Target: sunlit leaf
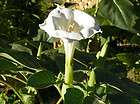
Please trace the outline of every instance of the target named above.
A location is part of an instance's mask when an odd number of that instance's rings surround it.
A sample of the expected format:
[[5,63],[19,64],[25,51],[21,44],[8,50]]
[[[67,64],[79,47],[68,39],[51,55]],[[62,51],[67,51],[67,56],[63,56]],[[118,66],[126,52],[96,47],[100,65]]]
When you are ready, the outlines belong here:
[[98,60],[100,57],[104,57],[107,52],[107,51],[109,40],[106,40],[106,41],[103,46],[101,50],[101,51],[98,52],[96,56]]
[[[134,9],[133,4],[128,0],[110,0],[108,3],[108,0],[102,0],[99,5],[98,16],[104,18],[102,19],[110,22],[108,22],[109,24],[110,25],[115,26],[119,28],[131,31],[136,32],[134,28],[133,28],[135,24],[135,20],[137,19],[136,15],[133,9]],[[108,24],[105,23],[104,25],[108,25]]]

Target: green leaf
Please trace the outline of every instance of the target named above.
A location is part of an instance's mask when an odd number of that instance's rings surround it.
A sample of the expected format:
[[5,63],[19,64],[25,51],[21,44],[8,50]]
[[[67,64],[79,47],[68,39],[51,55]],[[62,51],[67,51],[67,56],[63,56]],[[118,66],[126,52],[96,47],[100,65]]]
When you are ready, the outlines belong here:
[[[134,97],[139,99],[140,93],[138,90],[140,89],[140,86],[138,84],[134,83],[131,81],[127,79],[123,79],[123,78],[121,79],[117,77],[117,76],[112,73],[111,73],[106,70],[103,71],[99,70],[95,70],[96,72],[97,82],[104,82],[109,84],[115,87],[112,89],[114,89],[118,92],[122,91],[129,96]],[[109,91],[108,93],[110,93]]]
[[103,46],[101,50],[101,51],[98,52],[96,56],[98,60],[100,57],[104,57],[107,52],[107,51],[109,40],[106,40],[106,41]]
[[[134,8],[132,3],[128,0],[110,0],[108,3],[108,0],[102,0],[99,5],[98,16],[100,23],[101,17],[103,20],[110,21],[106,23],[106,22],[104,22],[105,24],[102,25],[108,25],[109,22],[109,25],[115,26],[119,28],[131,31],[136,32],[134,28],[133,28],[135,24],[135,21],[137,18],[133,9]],[[101,22],[103,23],[103,21]]]
[[46,65],[48,69],[54,69],[52,71],[58,72],[62,71],[60,72],[64,72],[65,62],[64,63],[65,57],[64,59],[64,54],[62,54],[58,53],[58,50],[56,49],[49,49],[51,50],[47,50],[42,53],[45,55],[44,57],[43,57],[44,59],[46,55],[46,58],[45,60],[48,60],[44,62]]
[[83,104],[84,95],[82,91],[76,88],[69,88],[66,90],[66,94],[64,96],[64,104]]
[[55,75],[48,71],[42,71],[38,72],[30,76],[28,80],[28,85],[36,88],[41,88],[50,86],[56,83],[56,80]]
[[12,45],[12,49],[22,52],[26,52],[30,54],[31,56],[32,54],[32,53],[31,49],[28,48],[24,46],[19,44],[13,43]]
[[20,65],[29,69],[35,70],[40,67],[40,65],[38,61],[36,60],[38,59],[36,59],[31,55],[27,53],[23,52],[16,51],[11,49],[4,49],[0,48],[0,56],[12,61]]
[[13,70],[17,71],[15,70],[19,70],[16,65],[9,61],[5,59],[1,58],[0,59],[0,72],[5,72]]
[[90,64],[91,61],[95,61],[96,59],[96,53],[91,53],[81,52],[76,50],[75,52],[74,59],[74,70],[79,70],[80,69],[87,68]]

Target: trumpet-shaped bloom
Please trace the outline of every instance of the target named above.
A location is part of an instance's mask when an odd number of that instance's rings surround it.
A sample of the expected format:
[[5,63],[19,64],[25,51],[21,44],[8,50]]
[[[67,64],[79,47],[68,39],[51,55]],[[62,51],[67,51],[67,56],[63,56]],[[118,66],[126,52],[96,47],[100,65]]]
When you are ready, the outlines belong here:
[[77,10],[73,10],[66,8],[60,7],[55,8],[57,9],[52,10],[49,14],[47,19],[45,19],[44,23],[40,24],[39,27],[43,30],[47,32],[50,38],[52,37],[57,38],[63,39],[61,40],[67,39],[71,41],[72,40],[79,40],[89,38],[93,36],[95,34],[99,32],[101,32],[100,27],[96,24],[95,19],[91,16],[81,11]]
[[43,30],[47,32],[50,38],[52,37],[62,39],[64,43],[65,53],[65,79],[64,77],[65,82],[67,85],[63,87],[62,88],[62,95],[64,95],[66,88],[71,86],[73,82],[73,74],[72,61],[75,49],[75,44],[80,40],[92,37],[95,34],[99,32],[101,32],[100,27],[96,24],[95,19],[91,16],[81,11],[77,10],[73,10],[66,8],[61,7],[57,7],[57,8],[51,11],[48,16],[47,19],[45,19],[44,23],[40,24],[39,27]]

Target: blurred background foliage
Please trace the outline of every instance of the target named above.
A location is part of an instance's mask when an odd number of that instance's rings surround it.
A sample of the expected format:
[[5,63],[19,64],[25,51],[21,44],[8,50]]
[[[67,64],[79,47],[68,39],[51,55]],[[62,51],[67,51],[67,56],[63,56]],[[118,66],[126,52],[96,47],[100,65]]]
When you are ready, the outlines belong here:
[[[59,91],[53,86],[61,86],[63,81],[64,65],[64,52],[63,47],[61,42],[54,43],[47,41],[48,35],[44,31],[40,30],[38,25],[44,21],[50,11],[56,7],[55,3],[56,4],[63,5],[70,8],[75,8],[86,12],[95,17],[97,21],[101,26],[103,33],[101,34],[96,34],[93,38],[85,40],[81,40],[77,46],[74,59],[74,80],[79,87],[83,90],[87,92],[85,98],[83,102],[85,104],[140,104],[140,33],[140,0],[70,0],[65,1],[59,0],[0,0],[0,71],[0,104],[56,104],[60,97]],[[78,90],[70,89],[71,95],[67,94],[65,103],[68,104],[71,98],[77,104],[76,99],[78,95],[83,99],[83,94]],[[95,69],[96,79],[96,85],[92,88],[87,87],[86,83],[89,78],[89,73],[93,68]],[[72,96],[69,98],[67,97]]]

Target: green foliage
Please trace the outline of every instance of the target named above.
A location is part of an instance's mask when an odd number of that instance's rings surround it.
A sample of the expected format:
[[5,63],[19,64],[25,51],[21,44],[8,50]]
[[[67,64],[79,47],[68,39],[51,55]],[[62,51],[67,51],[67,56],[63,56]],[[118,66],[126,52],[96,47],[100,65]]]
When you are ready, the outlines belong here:
[[56,83],[56,81],[55,74],[54,76],[51,72],[47,71],[42,71],[38,72],[29,77],[28,81],[28,85],[36,88],[41,88],[50,86]]
[[75,104],[73,103],[78,104],[82,104],[84,96],[83,92],[80,90],[76,88],[70,88],[68,89],[67,90],[67,91],[64,97],[65,100],[64,101],[65,104],[73,104],[71,103]]
[[[10,0],[2,0],[0,3],[1,7],[0,8],[1,12],[0,13],[0,23],[1,27],[0,32],[0,38],[5,39],[11,42],[16,41],[22,38],[28,38],[28,39],[37,34],[38,25],[39,19],[37,17],[39,13],[40,12],[39,9],[37,1],[36,3],[35,3],[29,0],[19,0],[21,1],[14,0],[8,1]],[[37,16],[35,16],[36,14]]]
[[105,23],[104,25],[112,25],[117,27],[123,29],[130,31],[136,32],[139,30],[135,31],[137,30],[133,27],[136,25],[136,21],[138,17],[136,15],[136,13],[135,13],[133,4],[128,0],[112,0],[109,2],[106,0],[102,0],[100,4],[99,5],[98,15],[100,18],[104,18],[100,20],[104,20],[108,21],[108,24]]
[[[53,49],[53,39],[48,41],[48,35],[44,31],[40,30],[38,25],[43,21],[51,10],[55,7],[54,2],[50,0],[46,2],[46,0],[1,0],[0,3],[0,42],[1,40],[0,49],[0,104],[42,104],[59,103],[59,102],[67,104],[140,104],[140,90],[139,82],[132,79],[127,79],[132,77],[128,75],[128,71],[133,69],[138,71],[135,77],[139,77],[140,61],[140,1],[136,0],[110,0],[108,3],[108,0],[101,0],[97,8],[95,7],[89,9],[84,11],[94,16],[97,14],[96,18],[101,26],[103,33],[94,35],[94,37],[85,40],[81,40],[77,45],[75,54],[73,59],[74,73],[74,83],[72,88],[67,89],[66,93],[64,97],[63,102],[61,96],[61,88],[63,84],[64,76],[65,59],[63,46]],[[41,58],[37,55],[39,47],[41,47],[40,54]]]

